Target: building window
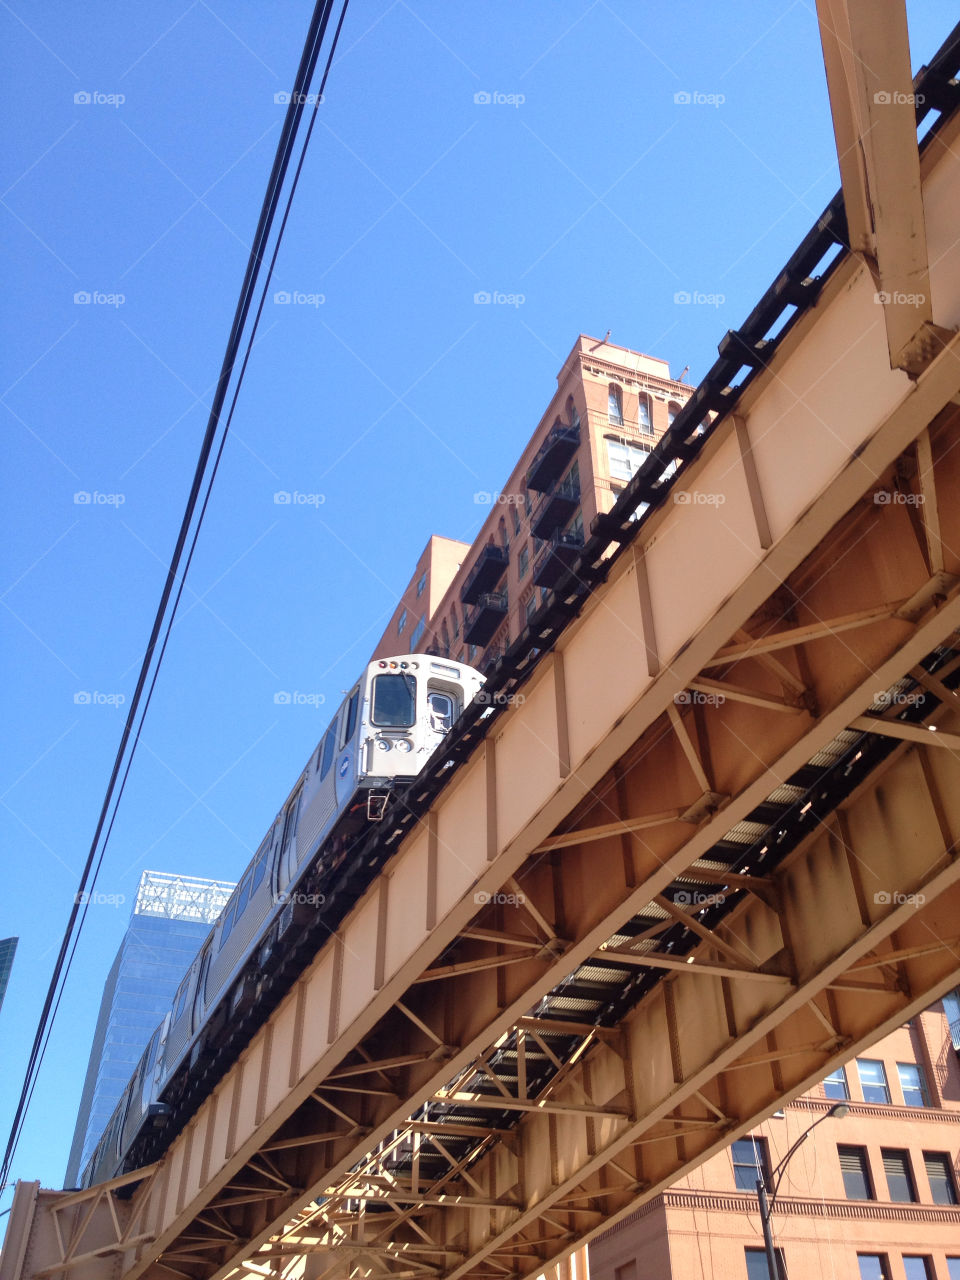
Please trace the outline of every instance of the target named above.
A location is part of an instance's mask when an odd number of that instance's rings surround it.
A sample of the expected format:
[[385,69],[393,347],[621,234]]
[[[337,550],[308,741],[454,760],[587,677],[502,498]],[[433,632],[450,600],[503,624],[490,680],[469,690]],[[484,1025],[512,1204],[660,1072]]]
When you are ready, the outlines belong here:
[[852,1200],[870,1200],[875,1199],[870,1178],[866,1147],[838,1145],[838,1153],[846,1197]]
[[[769,1280],[769,1271],[766,1252],[764,1248],[746,1247],[745,1252],[746,1274],[747,1280]],[[777,1269],[780,1280],[787,1280],[787,1274],[783,1250],[779,1248],[775,1248],[775,1255],[777,1262]]]
[[607,438],[607,445],[610,480],[626,482],[637,472],[651,451],[650,446],[640,445],[633,445]]
[[891,1273],[886,1255],[876,1254],[863,1254],[857,1253],[860,1280],[891,1280]]
[[960,1280],[960,1257],[947,1257],[946,1260],[948,1276],[948,1280]]
[[426,623],[423,617],[418,622],[410,638],[410,649],[414,650],[422,637],[424,633]]
[[455,607],[451,614],[453,639],[455,640],[459,637],[460,631],[460,624]]
[[923,1152],[923,1157],[934,1203],[944,1205],[954,1205],[958,1204],[957,1191],[949,1156],[944,1153]]
[[912,1063],[897,1063],[897,1069],[905,1104],[909,1106],[926,1107],[930,1105],[925,1082],[922,1071],[918,1064]]
[[617,425],[623,425],[622,395],[620,388],[616,384],[610,383],[608,390],[608,420]]
[[498,522],[498,531],[500,546],[506,550],[509,546],[509,541],[505,518],[501,516]]
[[841,1100],[848,1100],[850,1096],[845,1068],[841,1066],[825,1078],[822,1083],[825,1096],[832,1099]]
[[449,656],[449,652],[450,642],[448,625],[446,620],[443,620],[441,627],[441,644],[444,652],[444,656]]
[[871,1103],[890,1103],[890,1094],[882,1061],[862,1058],[857,1058],[857,1064],[864,1100]]
[[745,1138],[734,1142],[731,1146],[735,1186],[739,1190],[755,1192],[758,1180],[762,1173],[765,1179],[769,1171],[767,1156],[767,1143],[765,1138]]
[[525,544],[518,554],[517,563],[517,569],[518,579],[522,579],[527,573],[529,566],[529,545]]
[[570,425],[576,429],[580,428],[581,422],[579,414],[572,396],[568,398],[566,407],[568,418]]
[[536,599],[535,592],[531,592],[530,596],[527,600],[524,607],[525,613],[525,618],[528,625],[531,621],[536,610]]
[[615,1268],[614,1273],[615,1280],[636,1280],[637,1267],[636,1263],[636,1259],[631,1259],[623,1264]]
[[401,635],[406,627],[407,619],[407,611],[405,608],[401,613],[397,623],[397,634]]
[[514,534],[518,536],[521,524],[520,510],[520,506],[519,502],[515,502],[512,506],[512,519]]
[[641,393],[639,398],[638,417],[639,426],[641,431],[647,433],[652,433],[651,415],[649,398],[645,395]]
[[881,1149],[881,1155],[888,1188],[889,1199],[896,1202],[909,1203],[916,1202],[917,1198],[908,1153],[905,1149]]
[[417,584],[416,593],[418,597],[422,594],[426,585],[427,575],[426,570],[418,580]]
[[478,646],[472,643],[469,647],[469,658],[471,663],[475,661],[478,651]]
[[902,1259],[905,1276],[905,1280],[935,1280],[935,1274],[932,1264],[932,1258],[928,1256],[904,1255]]
[[675,402],[670,402],[668,406],[668,425],[672,426],[680,411],[680,405]]

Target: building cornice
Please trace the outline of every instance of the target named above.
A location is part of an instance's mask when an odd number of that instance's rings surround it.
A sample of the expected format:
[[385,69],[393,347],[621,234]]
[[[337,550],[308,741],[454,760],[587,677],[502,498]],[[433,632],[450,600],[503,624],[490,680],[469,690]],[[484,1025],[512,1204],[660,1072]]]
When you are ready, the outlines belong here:
[[[907,1107],[894,1104],[871,1104],[851,1100],[846,1103],[850,1110],[850,1114],[874,1118],[899,1119],[916,1122],[920,1121],[937,1123],[960,1124],[960,1111],[950,1111],[932,1107]],[[827,1111],[836,1104],[836,1100],[808,1098],[799,1098],[786,1105],[785,1110],[801,1110],[810,1112]]]
[[[776,1201],[776,1212],[780,1216],[928,1223],[939,1222],[960,1225],[960,1206],[879,1203],[874,1201],[824,1200],[778,1197]],[[714,1211],[754,1214],[758,1211],[756,1193],[723,1193],[672,1189],[659,1196],[666,1208],[700,1208]]]

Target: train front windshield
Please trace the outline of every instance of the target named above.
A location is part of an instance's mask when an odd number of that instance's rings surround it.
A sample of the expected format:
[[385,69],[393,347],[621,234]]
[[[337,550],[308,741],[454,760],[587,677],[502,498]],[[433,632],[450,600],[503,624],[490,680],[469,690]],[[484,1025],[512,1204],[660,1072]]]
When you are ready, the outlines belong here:
[[374,677],[371,716],[373,724],[380,727],[397,728],[408,728],[414,725],[416,718],[416,682],[414,677],[404,674],[382,674]]

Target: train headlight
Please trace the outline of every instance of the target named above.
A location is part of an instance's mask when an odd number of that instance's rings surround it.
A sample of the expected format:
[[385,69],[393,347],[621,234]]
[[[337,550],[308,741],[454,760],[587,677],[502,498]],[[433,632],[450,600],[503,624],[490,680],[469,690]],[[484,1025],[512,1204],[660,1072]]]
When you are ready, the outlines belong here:
[[395,745],[397,750],[403,752],[410,752],[412,748],[412,744],[410,740],[405,738],[401,738],[396,741]]
[[379,751],[387,751],[391,748],[391,743],[388,739],[378,738],[376,741],[376,746]]

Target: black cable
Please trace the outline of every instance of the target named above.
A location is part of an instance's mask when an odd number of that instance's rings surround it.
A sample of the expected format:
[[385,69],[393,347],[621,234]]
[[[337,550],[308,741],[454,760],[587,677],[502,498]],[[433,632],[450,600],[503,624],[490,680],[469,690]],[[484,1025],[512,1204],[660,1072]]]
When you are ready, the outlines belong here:
[[[4,1187],[39,1072],[85,918],[91,890],[96,881],[139,739],[190,566],[261,315],[285,227],[349,0],[345,0],[279,231],[264,288],[221,439],[172,609],[167,609],[205,475],[262,262],[318,58],[333,6],[333,0],[317,0],[308,32],[261,209],[188,500],[101,810],[45,999],[0,1172],[0,1190]],[[133,741],[113,811],[92,877],[91,871],[131,734]],[[165,618],[167,627],[135,734],[133,728]],[[87,894],[79,927],[75,928],[81,899]]]

